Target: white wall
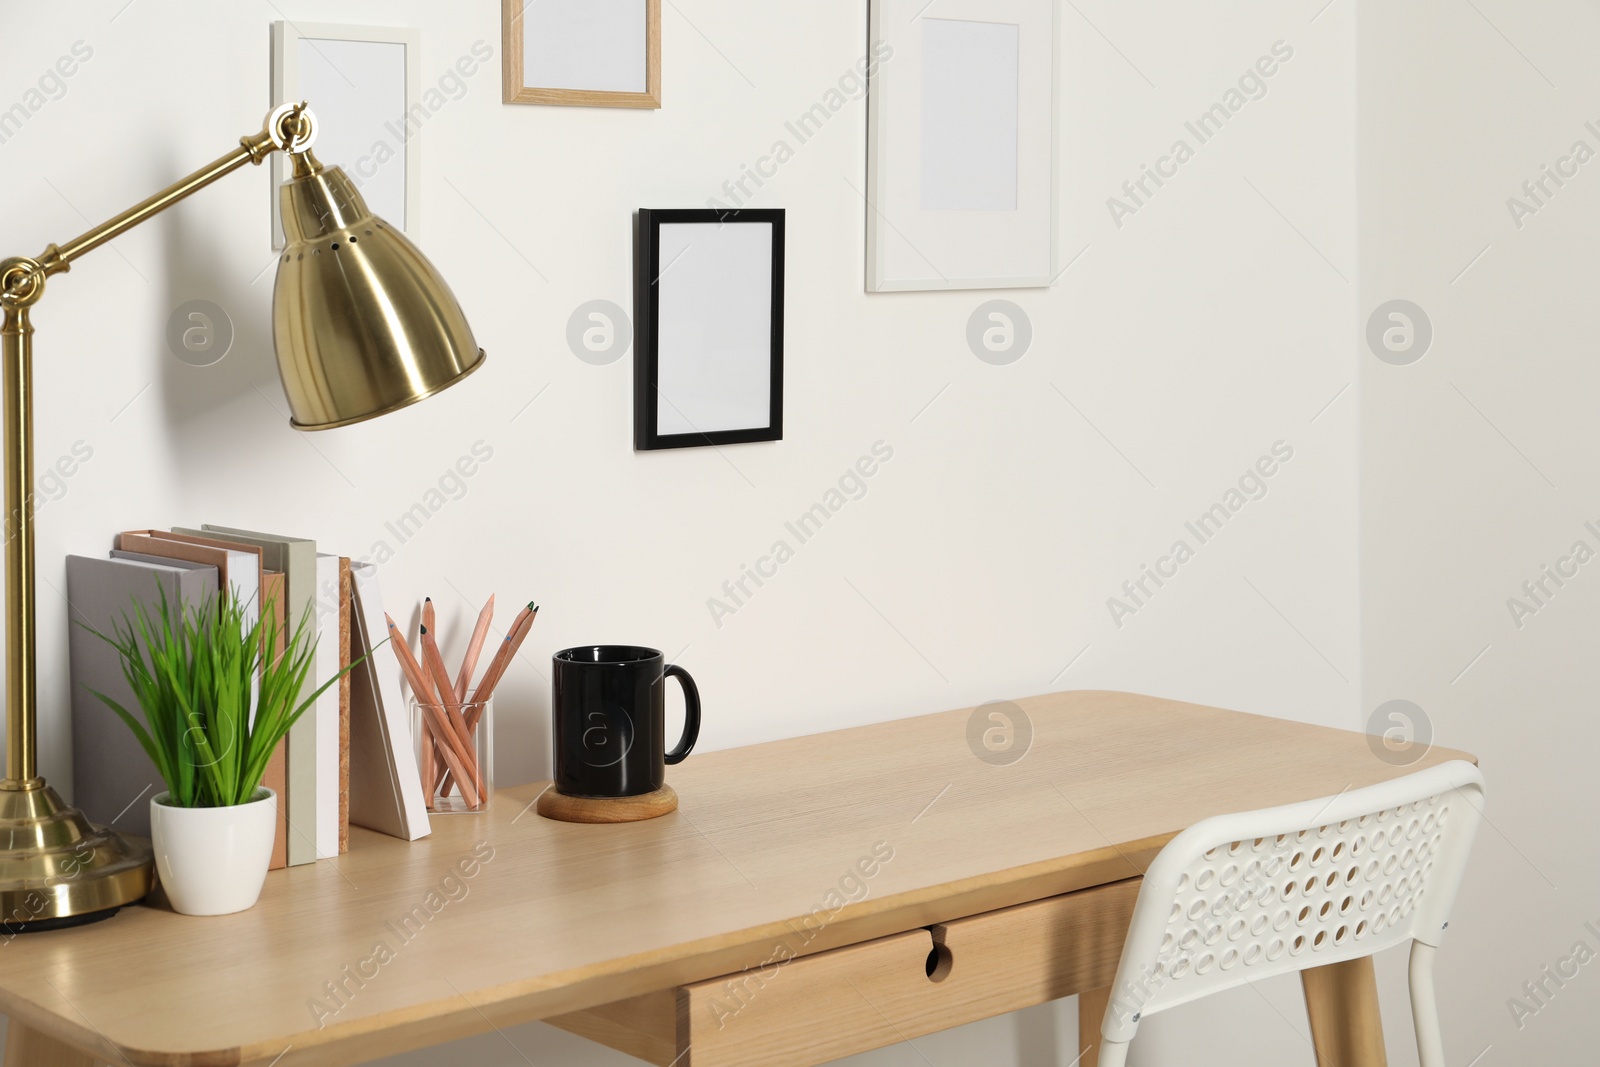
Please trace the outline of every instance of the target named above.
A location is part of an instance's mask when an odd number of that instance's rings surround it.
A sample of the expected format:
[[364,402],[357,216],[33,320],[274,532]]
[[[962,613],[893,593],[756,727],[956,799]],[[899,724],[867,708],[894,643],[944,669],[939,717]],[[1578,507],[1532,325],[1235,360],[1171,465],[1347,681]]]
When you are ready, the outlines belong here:
[[[1418,303],[1432,320],[1434,344],[1418,362],[1392,367],[1364,351],[1361,361],[1361,534],[1364,709],[1399,697],[1422,707],[1439,742],[1479,753],[1488,781],[1488,812],[1442,962],[1440,996],[1452,1063],[1464,1064],[1489,1047],[1482,1064],[1587,1063],[1600,1037],[1600,979],[1586,966],[1539,1003],[1522,989],[1571,956],[1578,941],[1600,951],[1600,939],[1584,925],[1598,919],[1594,694],[1600,681],[1593,642],[1600,616],[1600,580],[1589,563],[1518,627],[1507,599],[1538,606],[1520,588],[1585,541],[1595,551],[1600,541],[1583,523],[1600,518],[1600,487],[1592,436],[1600,369],[1593,356],[1594,235],[1600,223],[1600,162],[1587,164],[1519,227],[1507,202],[1546,165],[1554,168],[1579,139],[1600,151],[1594,130],[1600,15],[1592,4],[1559,2],[1524,5],[1477,0],[1467,3],[1364,4],[1359,38],[1361,317],[1396,297]],[[1389,1002],[1391,1049],[1405,1008]],[[1512,1012],[1512,997],[1538,1013]]]
[[[754,203],[790,210],[786,442],[639,456],[630,449],[631,360],[590,367],[566,349],[567,316],[591,298],[630,305],[630,213],[639,207],[701,206],[829,89],[866,49],[866,0],[680,0],[664,6],[665,106],[659,113],[503,106],[493,65],[423,128],[423,245],[459,293],[491,361],[477,377],[428,404],[358,428],[308,437],[287,428],[269,346],[268,189],[264,171],[233,177],[56,278],[38,312],[38,453],[48,462],[82,439],[94,453],[41,515],[43,762],[56,782],[69,773],[62,556],[104,551],[117,529],[213,521],[282,529],[360,555],[478,439],[495,457],[382,571],[396,603],[433,595],[457,634],[482,596],[538,597],[544,611],[500,704],[501,781],[547,775],[546,658],[553,649],[592,638],[656,643],[696,672],[707,704],[703,745],[721,747],[1054,689],[1119,687],[1354,728],[1361,724],[1356,511],[1356,238],[1354,13],[1350,4],[1129,5],[1093,0],[1063,6],[1063,262],[1083,252],[1054,289],[1007,292],[1033,319],[1034,349],[1007,368],[980,363],[964,342],[968,316],[993,294],[863,294],[865,105],[854,102],[785,166]],[[50,7],[5,1],[0,39],[0,108],[11,105],[78,39],[94,56],[0,151],[5,253],[36,254],[225,150],[268,109],[268,26],[273,19],[419,25],[428,83],[483,39],[499,53],[499,5],[296,1],[228,5],[139,0]],[[1304,1019],[1292,981],[1220,1005],[1153,1021],[1140,1053],[1147,1063],[1244,1030],[1251,1063],[1305,1056]],[[859,1063],[1071,1063],[1077,1054],[1070,1001],[859,1058]],[[896,450],[863,499],[850,505],[737,615],[715,627],[705,603],[879,439]],[[1294,459],[1137,614],[1114,624],[1107,603],[1280,440]],[[240,333],[232,355],[199,370],[170,356],[161,337],[171,309],[193,297],[224,305]],[[1281,40],[1294,54],[1208,144],[1184,129]],[[1195,157],[1119,228],[1106,201],[1185,136]],[[597,1066],[622,1060],[537,1024],[507,1033],[528,1058]],[[499,1035],[393,1062],[523,1063]]]

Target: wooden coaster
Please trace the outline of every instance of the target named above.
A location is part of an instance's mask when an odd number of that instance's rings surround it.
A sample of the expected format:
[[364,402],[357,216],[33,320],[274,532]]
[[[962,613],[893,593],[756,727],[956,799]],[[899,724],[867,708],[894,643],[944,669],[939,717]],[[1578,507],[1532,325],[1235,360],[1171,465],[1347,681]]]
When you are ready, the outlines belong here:
[[656,818],[678,809],[678,796],[670,786],[664,784],[659,790],[640,795],[620,798],[581,798],[565,796],[552,787],[539,796],[536,809],[539,815],[556,821],[597,824],[642,821]]

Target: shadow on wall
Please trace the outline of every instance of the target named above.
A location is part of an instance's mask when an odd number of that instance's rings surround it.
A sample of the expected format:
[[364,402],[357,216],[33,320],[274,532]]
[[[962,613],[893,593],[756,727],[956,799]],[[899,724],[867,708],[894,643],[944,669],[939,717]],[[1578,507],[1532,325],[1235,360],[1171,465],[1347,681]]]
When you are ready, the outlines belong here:
[[288,408],[278,383],[271,337],[271,298],[278,255],[262,243],[258,273],[252,278],[238,277],[238,269],[218,255],[218,233],[198,230],[182,211],[175,211],[155,223],[162,227],[163,254],[159,265],[160,277],[151,279],[160,294],[159,307],[166,314],[156,386],[174,458],[214,444],[210,428],[219,414],[253,393],[287,420]]
[[1014,1013],[1012,1019],[1016,1030],[1017,1052],[1017,1067],[1057,1067],[1062,1062],[1060,1055],[1068,1046],[1064,1043],[1067,1038],[1059,1024],[1059,1018],[1050,1003]]

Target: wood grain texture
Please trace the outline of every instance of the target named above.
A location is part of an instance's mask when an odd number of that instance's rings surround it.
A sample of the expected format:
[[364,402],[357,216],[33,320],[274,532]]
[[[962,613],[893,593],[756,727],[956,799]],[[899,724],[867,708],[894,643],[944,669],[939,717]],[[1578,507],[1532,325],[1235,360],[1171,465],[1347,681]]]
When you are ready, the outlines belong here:
[[502,86],[504,103],[654,109],[662,107],[661,74],[661,0],[646,0],[646,89],[643,93],[532,87],[525,84],[523,35],[521,21],[529,0],[502,0]]
[[1133,879],[933,926],[933,940],[950,952],[950,974],[938,984],[940,992],[950,990],[951,1000],[938,1012],[948,1026],[988,1018],[1112,984],[1141,881]]
[[934,947],[929,930],[919,929],[782,963],[778,961],[677,990],[677,1051],[685,1067],[727,1067],[760,1064],[764,1067],[808,1067],[919,1036],[926,1030],[902,1030],[906,1016],[916,1017],[919,998],[939,988],[925,976],[925,962]]
[[[671,1067],[678,1056],[678,1016],[676,990],[668,989],[545,1019],[546,1023],[661,1067]],[[686,1059],[675,1067],[690,1067]]]
[[1387,1067],[1387,1063],[1373,959],[1365,957],[1303,971],[1301,977],[1319,1067]]
[[94,1067],[102,1062],[89,1054],[14,1021],[8,1026],[4,1067]]
[[773,947],[768,965],[679,989],[676,1052],[682,1067],[808,1067],[1110,984],[1113,979],[1140,882],[1133,879],[810,956],[799,956],[806,946],[799,930]]
[[567,797],[552,787],[539,796],[536,806],[539,816],[563,822],[597,824],[636,822],[660,817],[677,810],[679,802],[676,792],[667,784],[660,789],[636,796],[600,799]]
[[[777,939],[825,916],[807,952],[823,951],[1137,876],[1172,835],[1205,817],[1331,795],[1408,773],[1376,757],[1362,734],[1122,693],[1079,692],[1018,699],[1034,730],[1030,752],[1009,767],[985,763],[968,747],[970,708],[694,756],[671,771],[681,810],[648,822],[592,827],[540,819],[531,809],[544,782],[502,791],[488,813],[437,819],[433,834],[412,844],[356,828],[348,854],[270,874],[258,906],[238,915],[195,919],[154,907],[129,908],[107,923],[16,938],[2,949],[0,1012],[80,1047],[99,1048],[100,1034],[121,1046],[133,1067],[215,1064],[345,1065],[486,1030],[707,980],[762,965]],[[860,863],[880,847],[893,852],[861,889]],[[1415,769],[1463,755],[1436,748]]]

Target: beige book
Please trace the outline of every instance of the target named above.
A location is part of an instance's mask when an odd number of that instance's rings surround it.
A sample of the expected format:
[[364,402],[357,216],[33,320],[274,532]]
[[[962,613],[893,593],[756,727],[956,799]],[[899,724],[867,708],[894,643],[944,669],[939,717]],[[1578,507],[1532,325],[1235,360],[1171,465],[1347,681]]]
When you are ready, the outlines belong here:
[[[316,543],[308,539],[280,537],[206,524],[200,529],[176,528],[173,534],[259,548],[266,567],[284,573],[287,629],[291,634],[309,617],[315,627]],[[288,819],[287,862],[290,867],[312,862],[317,858],[316,844],[317,776],[316,711],[311,708],[293,725],[288,736]],[[309,673],[296,703],[310,697],[318,684]]]
[[[350,734],[352,681],[351,674],[347,672],[342,676],[338,686],[340,715],[339,726],[339,853],[349,851]],[[352,661],[352,606],[353,584],[350,558],[341,556],[339,567],[340,602],[339,611],[340,670],[348,668]]]
[[[277,822],[269,871],[287,867],[288,793],[287,759],[288,741],[285,737],[277,745],[264,773],[262,784],[276,793],[278,797]],[[286,644],[286,606],[284,596],[284,577],[281,572],[269,571],[263,574],[262,603],[272,611],[277,628],[277,636],[273,647],[263,650],[271,663],[282,657]]]

